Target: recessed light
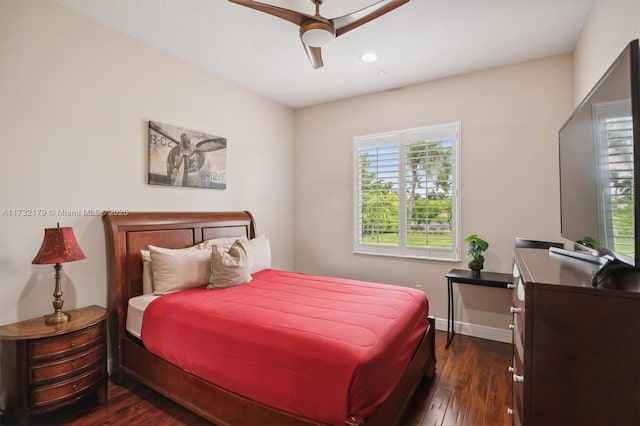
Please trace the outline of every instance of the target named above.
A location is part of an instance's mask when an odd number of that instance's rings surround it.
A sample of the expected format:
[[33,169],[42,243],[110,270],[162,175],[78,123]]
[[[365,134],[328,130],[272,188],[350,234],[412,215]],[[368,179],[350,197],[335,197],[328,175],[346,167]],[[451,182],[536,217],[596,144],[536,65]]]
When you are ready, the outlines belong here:
[[379,58],[377,54],[372,52],[370,52],[362,55],[360,59],[363,62],[369,63],[376,62]]

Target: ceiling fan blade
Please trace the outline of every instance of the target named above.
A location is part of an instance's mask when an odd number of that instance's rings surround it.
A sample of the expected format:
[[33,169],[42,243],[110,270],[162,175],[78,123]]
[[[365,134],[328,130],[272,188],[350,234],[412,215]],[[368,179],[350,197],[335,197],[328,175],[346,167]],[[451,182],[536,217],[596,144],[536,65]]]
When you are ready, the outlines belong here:
[[230,2],[234,3],[254,9],[280,18],[300,26],[306,21],[311,20],[317,20],[322,21],[324,20],[317,17],[299,12],[251,0],[227,0]]
[[360,10],[344,16],[330,19],[335,28],[337,37],[372,20],[385,14],[404,4],[409,2],[409,0],[381,0],[381,1]]
[[308,46],[303,41],[303,45],[305,49],[306,53],[313,68],[316,69],[323,67],[323,62],[321,52],[321,48],[319,47]]

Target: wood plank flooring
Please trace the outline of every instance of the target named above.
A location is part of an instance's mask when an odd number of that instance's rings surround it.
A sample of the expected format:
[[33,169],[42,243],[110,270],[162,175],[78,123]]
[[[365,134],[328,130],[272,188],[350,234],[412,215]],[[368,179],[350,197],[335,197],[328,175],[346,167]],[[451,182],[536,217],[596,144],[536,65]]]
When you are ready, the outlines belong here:
[[[422,382],[405,415],[402,426],[468,425],[505,426],[512,424],[507,409],[510,404],[510,383],[507,368],[511,360],[511,345],[456,334],[449,349],[443,348],[447,333],[436,331],[436,378]],[[124,387],[110,383],[108,403],[98,407],[91,399],[80,402],[71,407],[42,416],[32,417],[31,425],[43,426],[120,425],[134,426],[167,425],[211,426],[208,422],[142,385],[134,383]],[[4,418],[1,425],[9,425]]]

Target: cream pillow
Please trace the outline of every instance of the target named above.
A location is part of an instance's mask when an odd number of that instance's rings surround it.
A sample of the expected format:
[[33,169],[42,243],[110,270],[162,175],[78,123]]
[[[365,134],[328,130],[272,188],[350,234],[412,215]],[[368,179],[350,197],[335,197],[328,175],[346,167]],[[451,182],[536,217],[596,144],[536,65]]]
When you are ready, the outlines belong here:
[[261,236],[250,240],[238,242],[244,247],[248,257],[250,265],[251,274],[267,269],[271,269],[271,250],[268,235],[264,234]]
[[[143,264],[143,272],[142,276],[143,286],[143,294],[150,294],[154,293],[153,274],[152,266],[151,261],[151,255],[149,250],[140,250],[141,255]],[[191,247],[180,249],[171,249],[174,250],[179,250],[183,251],[190,250],[201,250],[200,244]]]
[[213,289],[224,288],[247,283],[252,280],[250,269],[250,264],[248,260],[246,252],[238,240],[228,250],[221,246],[213,245],[211,252],[211,272],[207,288]]
[[152,246],[149,246],[153,276],[153,280],[154,294],[158,295],[165,294],[181,290],[205,286],[208,282],[211,271],[210,255],[207,250],[195,249],[170,249]]

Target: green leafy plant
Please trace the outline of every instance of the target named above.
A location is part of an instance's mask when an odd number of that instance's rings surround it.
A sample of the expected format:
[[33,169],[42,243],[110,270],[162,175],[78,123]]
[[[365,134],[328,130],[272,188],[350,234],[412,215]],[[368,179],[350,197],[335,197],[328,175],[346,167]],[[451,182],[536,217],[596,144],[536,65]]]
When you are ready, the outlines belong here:
[[469,268],[478,270],[482,269],[484,262],[484,257],[482,253],[488,249],[489,243],[479,237],[475,233],[467,236],[464,240],[464,242],[469,244],[468,249],[468,254],[471,259],[469,263]]

